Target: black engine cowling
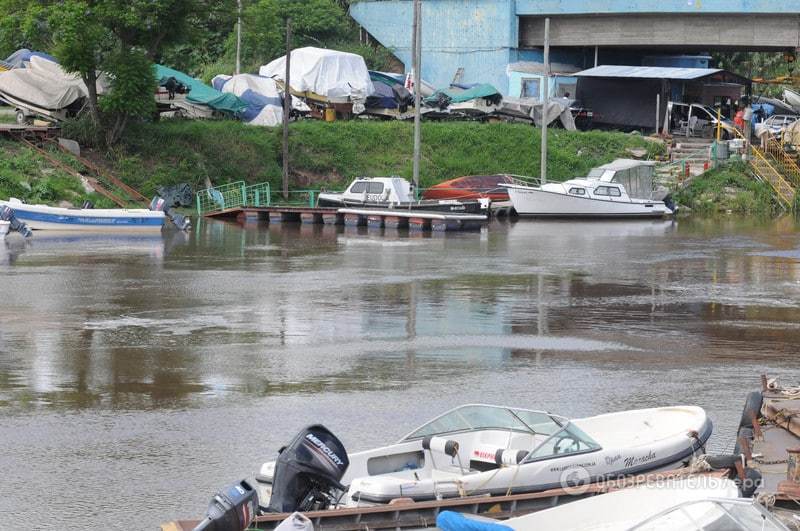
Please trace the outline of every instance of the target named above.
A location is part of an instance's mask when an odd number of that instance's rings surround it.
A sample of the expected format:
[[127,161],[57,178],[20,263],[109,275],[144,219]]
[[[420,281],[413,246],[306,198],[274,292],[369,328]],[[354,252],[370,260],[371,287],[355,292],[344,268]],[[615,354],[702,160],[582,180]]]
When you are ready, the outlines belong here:
[[311,425],[300,431],[290,444],[282,449],[276,462],[272,485],[272,492],[268,508],[268,512],[283,512],[306,511],[323,507],[326,497],[332,489],[343,491],[347,489],[339,483],[350,464],[345,448],[336,436],[322,425]]

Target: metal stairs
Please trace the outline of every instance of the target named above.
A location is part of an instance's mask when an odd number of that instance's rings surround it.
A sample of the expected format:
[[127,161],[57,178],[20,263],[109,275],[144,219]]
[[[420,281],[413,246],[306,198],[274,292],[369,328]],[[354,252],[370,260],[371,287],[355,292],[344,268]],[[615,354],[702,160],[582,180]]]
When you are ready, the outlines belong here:
[[769,184],[774,190],[779,201],[784,207],[791,208],[794,204],[797,191],[800,186],[800,169],[794,159],[787,154],[780,143],[773,138],[768,138],[764,149],[751,145],[750,167],[756,176]]

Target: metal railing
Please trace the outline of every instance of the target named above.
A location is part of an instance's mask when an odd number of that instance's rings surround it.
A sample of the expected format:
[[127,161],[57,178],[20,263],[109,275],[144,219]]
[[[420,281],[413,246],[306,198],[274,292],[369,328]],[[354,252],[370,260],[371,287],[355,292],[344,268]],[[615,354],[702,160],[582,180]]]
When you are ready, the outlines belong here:
[[243,180],[231,183],[201,190],[196,193],[196,209],[199,216],[234,208],[251,207],[265,207],[270,205],[271,192],[269,183],[260,183],[247,186]]
[[277,191],[273,192],[271,196],[271,205],[276,206],[282,205],[287,206],[315,207],[317,202],[318,197],[320,190],[316,189],[306,189],[302,190],[292,190],[288,192],[288,197],[284,198],[283,192]]
[[777,161],[783,171],[783,177],[787,179],[794,187],[800,187],[800,169],[794,159],[787,154],[782,144],[775,139],[771,134],[766,137],[766,146],[764,151]]

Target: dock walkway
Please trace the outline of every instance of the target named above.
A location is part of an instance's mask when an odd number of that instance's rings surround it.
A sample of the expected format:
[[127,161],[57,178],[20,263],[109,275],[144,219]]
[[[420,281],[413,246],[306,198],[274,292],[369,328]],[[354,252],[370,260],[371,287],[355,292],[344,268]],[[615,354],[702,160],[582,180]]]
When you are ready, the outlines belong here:
[[332,225],[361,226],[376,228],[403,229],[430,231],[451,231],[478,230],[487,220],[487,215],[397,209],[391,208],[381,209],[322,207],[314,206],[313,194],[306,205],[291,204],[285,205],[271,203],[269,184],[265,183],[247,186],[242,181],[212,188],[197,192],[197,212],[199,216],[215,219],[235,219],[240,222],[255,221],[265,221],[270,223],[291,222]]

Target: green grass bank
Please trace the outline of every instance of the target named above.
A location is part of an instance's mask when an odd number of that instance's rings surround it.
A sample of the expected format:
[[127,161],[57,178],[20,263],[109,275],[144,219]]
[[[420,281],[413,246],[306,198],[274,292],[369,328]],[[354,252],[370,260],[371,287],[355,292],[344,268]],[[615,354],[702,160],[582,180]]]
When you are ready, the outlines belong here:
[[679,192],[675,196],[676,201],[681,205],[688,207],[694,213],[705,215],[711,215],[731,213],[746,215],[766,216],[776,214],[782,210],[775,198],[770,186],[766,183],[757,181],[750,176],[746,165],[740,162],[727,165],[711,171],[694,180],[687,188]]
[[[152,195],[158,186],[186,182],[197,188],[203,187],[207,177],[216,185],[239,180],[251,183],[269,181],[275,191],[281,187],[281,129],[258,128],[231,121],[167,120],[133,125],[122,142],[111,151],[87,150],[83,153],[147,195]],[[397,175],[412,178],[412,123],[361,121],[335,122],[303,121],[291,125],[290,146],[291,188],[340,189],[356,176]],[[540,130],[524,124],[489,124],[465,122],[423,122],[421,185],[426,187],[460,175],[487,173],[538,175],[540,166]],[[77,205],[87,198],[99,206],[111,206],[106,199],[86,191],[80,180],[59,169],[28,148],[11,141],[0,141],[0,197],[15,196],[30,202],[58,203],[64,201]],[[635,135],[601,131],[573,132],[555,129],[549,131],[549,178],[556,181],[585,175],[590,169],[620,157],[630,157],[629,149],[645,149],[651,157],[663,152],[664,146]],[[703,215],[728,212],[768,215],[778,210],[767,185],[753,181],[742,164],[733,164],[707,174],[677,195],[678,202]],[[80,172],[81,167],[65,155],[53,153]],[[70,136],[69,126],[63,134]]]
[[[280,187],[282,173],[281,130],[260,128],[229,121],[212,122],[179,120],[133,126],[119,147],[102,158],[120,178],[148,193],[160,184],[188,182],[197,187],[202,186],[207,176],[216,185],[241,179],[250,183],[269,181],[274,188]],[[367,121],[353,121],[328,123],[308,120],[292,124],[290,136],[291,188],[342,188],[354,177],[395,175],[412,178],[412,123]],[[487,124],[463,122],[441,123],[428,122],[422,125],[421,186],[429,186],[457,176],[486,173],[539,174],[540,130],[521,124]],[[585,175],[593,167],[630,154],[627,148],[645,148],[652,156],[663,150],[662,146],[632,135],[604,132],[570,132],[552,129],[549,134],[549,178],[559,180]]]

